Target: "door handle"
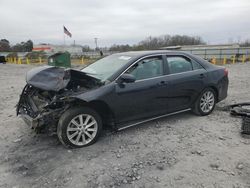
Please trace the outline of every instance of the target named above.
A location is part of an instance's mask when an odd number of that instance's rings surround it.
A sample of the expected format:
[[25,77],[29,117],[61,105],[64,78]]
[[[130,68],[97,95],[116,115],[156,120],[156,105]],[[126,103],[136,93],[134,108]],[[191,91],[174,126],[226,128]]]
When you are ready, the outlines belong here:
[[167,82],[165,81],[161,81],[156,85],[160,86],[167,85]]
[[205,75],[203,73],[199,75],[199,79],[200,77],[201,79],[205,77]]

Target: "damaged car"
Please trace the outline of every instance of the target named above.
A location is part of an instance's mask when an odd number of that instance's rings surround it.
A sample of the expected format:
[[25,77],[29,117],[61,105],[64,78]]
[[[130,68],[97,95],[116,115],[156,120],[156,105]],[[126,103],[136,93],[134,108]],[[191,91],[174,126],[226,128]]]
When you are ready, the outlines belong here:
[[99,137],[104,127],[108,127],[115,131],[120,130],[149,121],[159,118],[183,112],[192,110],[195,114],[203,116],[209,114],[213,111],[216,104],[227,97],[228,83],[228,71],[223,67],[216,66],[194,55],[177,51],[138,51],[114,54],[101,59],[80,70],[49,66],[38,67],[31,70],[27,73],[26,78],[27,83],[22,92],[17,107],[17,115],[21,116],[25,122],[38,132],[47,129],[51,129],[57,132],[59,140],[67,147],[83,147],[93,144]]

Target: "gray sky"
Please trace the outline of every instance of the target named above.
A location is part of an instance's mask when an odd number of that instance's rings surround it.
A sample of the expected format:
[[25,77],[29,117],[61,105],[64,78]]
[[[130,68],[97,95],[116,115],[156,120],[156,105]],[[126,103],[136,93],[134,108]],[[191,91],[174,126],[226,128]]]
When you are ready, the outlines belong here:
[[250,37],[250,0],[149,0],[51,0],[0,0],[0,38],[7,38],[12,44],[18,42],[30,39],[37,43],[50,43],[63,44],[63,24],[72,33],[73,37],[71,38],[66,37],[66,44],[72,44],[74,39],[78,44],[94,46],[94,37],[100,38],[98,42],[100,46],[108,46],[112,44],[134,44],[149,36],[157,36],[167,34],[183,34],[195,36],[200,36],[207,42],[211,44],[220,43],[226,43],[231,40],[236,43],[239,39],[242,41]]

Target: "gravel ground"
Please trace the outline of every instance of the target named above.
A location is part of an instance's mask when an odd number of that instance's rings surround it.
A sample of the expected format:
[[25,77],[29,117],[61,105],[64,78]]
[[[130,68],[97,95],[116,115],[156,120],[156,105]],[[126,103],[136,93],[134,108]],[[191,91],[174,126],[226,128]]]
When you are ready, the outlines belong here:
[[250,63],[243,64],[227,65],[230,79],[229,94],[228,98],[217,105],[216,109],[211,115],[204,117],[198,117],[189,112],[165,118],[138,126],[116,133],[105,132],[96,144],[82,149],[67,150],[59,142],[56,136],[51,136],[44,134],[37,135],[25,125],[23,121],[15,115],[15,106],[25,82],[25,72],[33,67],[29,65],[0,65],[0,141],[0,187],[82,187],[153,187],[198,187],[233,188],[250,187],[250,137],[240,135],[241,119],[230,117],[228,111],[223,110],[223,106],[239,102],[250,101]]

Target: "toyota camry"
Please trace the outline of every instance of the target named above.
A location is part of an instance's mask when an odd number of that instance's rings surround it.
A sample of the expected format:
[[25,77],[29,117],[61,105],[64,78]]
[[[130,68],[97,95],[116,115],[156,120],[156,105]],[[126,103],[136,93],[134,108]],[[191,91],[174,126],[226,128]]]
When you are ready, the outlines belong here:
[[26,79],[27,83],[23,90],[17,105],[17,115],[21,116],[25,122],[38,132],[47,129],[51,129],[56,132],[60,141],[67,147],[82,147],[90,145],[97,141],[104,127],[108,127],[114,130],[120,130],[149,121],[159,118],[191,110],[196,114],[202,116],[208,115],[213,111],[216,104],[227,97],[228,83],[228,71],[223,67],[214,65],[197,56],[179,51],[138,51],[132,52],[119,53],[108,56],[101,59],[80,70],[49,66],[44,66],[35,68],[27,72]]

